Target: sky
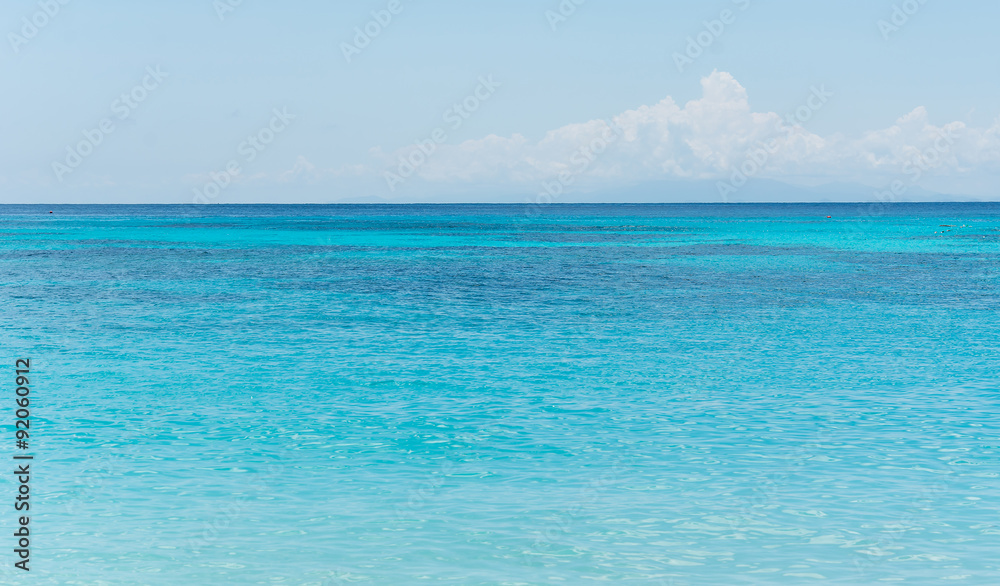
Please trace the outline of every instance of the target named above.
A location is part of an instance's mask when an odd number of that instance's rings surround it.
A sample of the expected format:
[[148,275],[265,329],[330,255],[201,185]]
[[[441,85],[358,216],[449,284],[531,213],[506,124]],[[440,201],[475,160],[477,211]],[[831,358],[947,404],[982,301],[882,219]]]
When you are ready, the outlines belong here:
[[796,193],[802,198],[1000,200],[1000,35],[995,34],[1000,4],[994,1],[892,0],[718,0],[698,2],[627,0],[367,0],[361,1],[275,0],[6,0],[0,10],[0,75],[0,203],[249,203],[479,201],[707,201],[767,200],[769,192]]

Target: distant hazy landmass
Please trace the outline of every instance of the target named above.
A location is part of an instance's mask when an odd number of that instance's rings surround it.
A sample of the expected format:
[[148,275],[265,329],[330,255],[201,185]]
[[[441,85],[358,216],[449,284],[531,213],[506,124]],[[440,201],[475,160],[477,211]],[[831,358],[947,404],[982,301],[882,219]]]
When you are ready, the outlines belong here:
[[857,183],[832,183],[813,186],[799,186],[772,180],[751,180],[739,190],[723,195],[716,180],[692,181],[659,181],[640,183],[624,188],[595,189],[591,191],[570,192],[556,196],[538,196],[543,191],[513,193],[508,189],[498,187],[492,194],[484,194],[478,189],[475,197],[459,189],[447,190],[437,196],[417,196],[388,198],[379,196],[367,196],[336,199],[333,203],[576,203],[789,203],[794,202],[813,203],[836,202],[935,202],[992,201],[981,197],[938,193],[914,186],[906,186],[904,191],[898,195],[887,196],[888,188],[877,188]]

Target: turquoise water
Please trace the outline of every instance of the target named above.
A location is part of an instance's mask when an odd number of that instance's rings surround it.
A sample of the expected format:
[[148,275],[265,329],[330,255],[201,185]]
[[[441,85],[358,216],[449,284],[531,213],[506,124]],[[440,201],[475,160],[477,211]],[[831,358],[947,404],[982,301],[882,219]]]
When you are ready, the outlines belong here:
[[[997,379],[1000,350],[1000,205],[821,205],[727,206],[416,206],[0,207],[1,351],[12,384],[14,358],[31,356],[33,397],[32,580],[13,569],[12,537],[0,538],[3,583],[64,584],[639,584],[1000,583],[1000,402]],[[14,452],[11,408],[5,411],[6,458]],[[3,502],[14,499],[13,476],[0,480]],[[14,511],[4,504],[3,534],[13,529]]]

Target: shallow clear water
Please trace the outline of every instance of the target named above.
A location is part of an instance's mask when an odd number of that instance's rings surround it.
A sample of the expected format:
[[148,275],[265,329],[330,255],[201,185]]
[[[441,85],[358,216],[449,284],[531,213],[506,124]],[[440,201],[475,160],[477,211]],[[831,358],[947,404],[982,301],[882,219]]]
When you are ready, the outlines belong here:
[[[14,357],[33,358],[33,581],[38,584],[652,584],[956,583],[1000,584],[1000,400],[996,373],[1000,372],[1000,205],[816,205],[728,206],[354,206],[66,207],[0,206],[0,348],[12,382]],[[16,584],[11,537],[6,537],[0,581]],[[3,475],[0,499],[13,498],[13,476]],[[14,453],[10,412],[3,451]],[[0,515],[5,533],[13,527],[13,510]]]

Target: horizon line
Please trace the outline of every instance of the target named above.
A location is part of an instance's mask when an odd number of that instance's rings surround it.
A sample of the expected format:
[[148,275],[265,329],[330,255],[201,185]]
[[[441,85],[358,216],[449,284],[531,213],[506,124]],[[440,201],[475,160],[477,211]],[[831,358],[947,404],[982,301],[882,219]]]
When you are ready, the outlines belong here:
[[786,201],[732,202],[557,202],[540,204],[536,203],[492,202],[329,202],[325,203],[313,202],[249,202],[215,203],[202,204],[198,203],[103,203],[99,202],[81,203],[0,203],[0,207],[23,206],[51,207],[88,206],[117,206],[121,207],[140,206],[160,206],[202,208],[240,206],[511,206],[540,208],[558,206],[599,206],[616,205],[639,206],[666,206],[689,205],[720,206],[769,205],[924,205],[957,204],[1000,204],[1000,200],[941,200],[919,201],[881,201],[863,200],[861,201]]

